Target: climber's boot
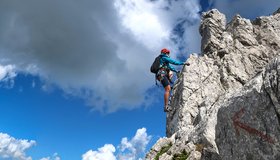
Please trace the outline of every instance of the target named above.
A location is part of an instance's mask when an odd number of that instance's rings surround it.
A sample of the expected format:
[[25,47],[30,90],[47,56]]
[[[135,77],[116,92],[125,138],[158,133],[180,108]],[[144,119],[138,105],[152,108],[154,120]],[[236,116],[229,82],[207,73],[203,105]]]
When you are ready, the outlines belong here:
[[166,105],[165,107],[164,105],[164,112],[168,112],[172,111],[172,109],[170,105]]

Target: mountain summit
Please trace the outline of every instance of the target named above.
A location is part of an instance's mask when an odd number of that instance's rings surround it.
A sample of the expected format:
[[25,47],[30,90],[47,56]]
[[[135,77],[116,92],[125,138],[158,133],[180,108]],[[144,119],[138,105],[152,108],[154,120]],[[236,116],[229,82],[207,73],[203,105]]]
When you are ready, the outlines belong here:
[[192,66],[183,68],[182,75],[178,80],[173,89],[173,96],[171,100],[172,111],[167,113],[166,135],[167,137],[159,139],[146,156],[146,160],[177,160],[175,159],[202,160],[275,160],[280,159],[280,52],[280,9],[271,15],[259,17],[252,21],[237,15],[228,23],[224,14],[215,9],[202,13],[202,19],[199,31],[202,37],[201,44],[202,55],[192,54],[188,60]]

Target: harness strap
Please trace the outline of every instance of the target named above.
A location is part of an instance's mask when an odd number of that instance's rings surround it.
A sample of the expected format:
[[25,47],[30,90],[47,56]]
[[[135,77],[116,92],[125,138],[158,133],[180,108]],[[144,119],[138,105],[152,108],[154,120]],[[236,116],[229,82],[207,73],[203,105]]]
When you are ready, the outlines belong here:
[[160,87],[159,86],[157,81],[157,77],[155,75],[155,82],[156,86]]

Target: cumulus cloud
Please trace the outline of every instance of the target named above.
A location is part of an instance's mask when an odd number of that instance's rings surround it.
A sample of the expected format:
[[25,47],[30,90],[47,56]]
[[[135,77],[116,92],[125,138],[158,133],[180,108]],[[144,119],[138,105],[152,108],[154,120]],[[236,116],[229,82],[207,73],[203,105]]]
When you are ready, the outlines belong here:
[[[15,138],[5,133],[0,133],[0,159],[4,159],[23,160],[32,160],[32,157],[26,155],[26,151],[32,147],[36,145],[36,143],[34,140],[18,139]],[[46,157],[39,159],[42,160],[61,160],[58,154],[59,153],[54,153],[52,157]]]
[[143,154],[145,153],[146,147],[149,142],[151,138],[146,132],[146,128],[140,128],[142,129],[138,129],[134,137],[130,140],[129,141],[127,137],[125,137],[121,140],[121,144],[117,147],[117,151],[113,144],[106,144],[102,147],[100,148],[96,151],[90,150],[84,154],[82,156],[83,160],[105,160],[103,159],[110,160],[117,160],[115,159],[122,160],[141,160],[141,156],[143,159]]
[[14,67],[11,65],[1,66],[0,64],[0,78],[1,82],[3,79],[4,81],[8,79],[14,78],[16,75],[15,70],[14,72]]
[[116,0],[114,4],[119,13],[120,18],[123,26],[131,31],[131,32],[136,39],[142,43],[147,47],[151,49],[154,49],[158,46],[162,45],[164,42],[169,40],[170,28],[165,25],[161,23],[163,23],[160,18],[156,13],[155,15],[155,10],[159,10],[159,8],[149,1],[126,0]]
[[39,159],[42,160],[61,160],[61,159],[58,154],[59,153],[54,153],[52,157],[46,157]]
[[14,138],[9,135],[4,133],[0,133],[0,157],[6,159],[6,158],[10,159],[21,160],[31,160],[33,159],[25,154],[26,150],[35,145],[36,143],[35,141],[31,140],[32,141],[26,140],[19,139],[21,140],[19,140]]
[[169,22],[167,23],[172,24],[173,28],[171,38],[174,42],[176,46],[176,48],[180,50],[176,52],[177,56],[181,56],[186,57],[191,53],[196,52],[196,53],[200,53],[200,37],[198,29],[200,24],[200,16],[199,12],[201,11],[201,8],[199,4],[199,0],[186,1],[180,0],[182,1],[169,1],[168,8],[169,14],[167,14]]
[[[153,76],[149,72],[149,68],[154,58],[162,47],[169,47],[174,53],[178,52],[179,45],[182,45],[180,34],[173,31],[180,24],[184,24],[186,28],[199,19],[199,5],[198,0],[190,0],[186,1],[182,0],[176,2],[163,0],[152,1],[148,0],[139,1],[133,0],[121,0],[107,1],[99,0],[93,1],[85,0],[77,1],[73,0],[47,1],[27,0],[23,3],[19,0],[1,0],[0,5],[0,64],[3,66],[12,65],[17,72],[21,72],[38,76],[49,85],[54,84],[59,87],[67,93],[75,96],[79,96],[85,99],[88,105],[93,106],[93,109],[102,111],[111,112],[121,108],[134,108],[143,104],[149,104],[145,101],[153,101],[153,97],[145,96],[146,91],[154,83]],[[190,39],[194,36],[184,36]],[[188,48],[186,44],[184,48]]]
[[[47,1],[27,0],[23,3],[19,0],[1,0],[0,6],[0,80],[8,79],[13,87],[13,79],[18,72],[38,76],[46,83],[41,88],[46,91],[50,91],[53,86],[57,86],[68,94],[81,97],[95,110],[112,112],[122,108],[131,109],[151,103],[155,98],[151,95],[147,94],[147,90],[154,84],[154,76],[148,72],[150,65],[163,46],[171,49],[173,58],[182,57],[187,58],[189,53],[200,52],[200,36],[198,30],[200,22],[200,14],[201,9],[199,0],[180,0],[176,1],[162,0],[117,0],[109,1],[97,0],[93,1],[87,0],[76,1],[72,0],[51,0]],[[221,0],[210,0],[210,7],[217,8],[229,17],[237,13],[247,17],[270,14],[280,6],[280,1],[270,0],[253,0],[243,1]]]
[[106,160],[104,159],[109,160],[116,160],[116,157],[114,156],[115,148],[112,144],[105,144],[104,146],[98,149],[98,151],[94,151],[90,150],[83,155],[82,156],[83,160]]
[[127,137],[122,138],[120,146],[119,145],[120,151],[121,152],[118,156],[118,159],[121,160],[135,160],[140,157],[141,157],[142,154],[145,153],[146,147],[149,142],[151,138],[151,136],[148,136],[146,132],[146,128],[141,128],[143,129],[138,129],[135,136],[130,140],[129,141]]
[[2,66],[0,63],[0,82],[3,82],[0,84],[4,84],[4,86],[9,88],[13,87],[14,83],[14,78],[15,78],[17,74],[16,73],[15,67],[12,65],[8,65]]

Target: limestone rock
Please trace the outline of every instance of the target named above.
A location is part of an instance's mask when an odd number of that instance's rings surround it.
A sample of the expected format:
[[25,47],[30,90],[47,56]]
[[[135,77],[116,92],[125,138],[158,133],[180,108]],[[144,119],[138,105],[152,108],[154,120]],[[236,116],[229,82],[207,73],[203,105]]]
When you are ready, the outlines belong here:
[[240,90],[224,101],[219,107],[217,115],[217,123],[215,129],[216,133],[215,136],[215,140],[221,159],[246,159],[275,160],[280,159],[280,118],[279,105],[280,95],[277,94],[280,90],[277,85],[280,81],[280,64],[279,57],[269,64],[267,68],[250,81]]
[[226,20],[225,15],[221,14],[218,10],[214,9],[210,11],[202,14],[202,19],[203,23],[201,25],[199,30],[202,37],[206,37],[201,40],[201,48],[204,53],[208,54],[208,53],[213,51],[217,49],[215,48],[219,48],[220,44],[221,44],[220,40],[225,29],[226,24]]
[[[202,20],[199,30],[202,37],[201,46],[202,54],[198,56],[195,54],[191,55],[188,61],[191,65],[183,68],[182,75],[177,81],[173,88],[173,96],[171,100],[172,111],[167,113],[166,136],[165,140],[173,143],[168,151],[160,157],[160,160],[167,160],[171,158],[176,154],[186,151],[189,155],[189,159],[217,160],[222,159],[233,160],[237,159],[248,160],[262,159],[267,160],[275,159],[280,159],[280,84],[280,52],[280,14],[279,9],[270,16],[259,17],[252,21],[248,20],[237,14],[227,25],[225,16],[215,9],[202,14]],[[153,160],[164,140],[159,140],[147,155],[146,160]]]
[[[155,158],[157,155],[162,149],[164,147],[171,145],[175,143],[174,141],[174,137],[169,137],[171,138],[163,137],[165,138],[160,138],[152,148],[148,154],[146,155],[146,159],[151,159],[151,160]],[[162,155],[166,157],[167,157],[167,155]],[[168,158],[164,158],[166,159]]]

